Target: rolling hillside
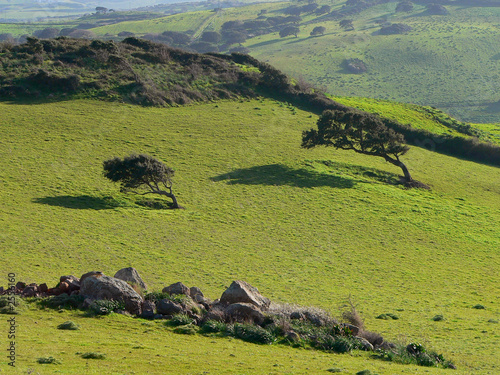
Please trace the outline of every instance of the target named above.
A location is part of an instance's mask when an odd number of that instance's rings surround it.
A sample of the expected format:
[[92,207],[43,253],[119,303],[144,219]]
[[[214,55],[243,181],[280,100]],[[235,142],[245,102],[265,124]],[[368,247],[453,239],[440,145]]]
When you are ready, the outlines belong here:
[[[456,159],[413,147],[405,159],[416,177],[432,186],[432,191],[405,190],[386,182],[394,177],[394,169],[378,159],[324,149],[300,150],[300,132],[314,125],[315,115],[269,100],[229,102],[165,109],[81,100],[38,105],[2,104],[2,135],[1,205],[2,237],[2,273],[16,272],[19,281],[56,283],[61,274],[79,274],[96,268],[110,275],[120,268],[132,265],[138,269],[153,290],[176,281],[198,286],[213,299],[234,279],[245,279],[273,300],[320,306],[336,313],[349,294],[356,302],[369,327],[394,341],[400,334],[421,341],[450,357],[464,374],[496,372],[499,365],[495,354],[498,341],[497,324],[499,316],[498,285],[498,217],[499,169]],[[176,169],[175,189],[185,210],[176,211],[148,209],[136,204],[137,198],[123,195],[101,176],[101,162],[109,157],[143,151],[159,158]],[[60,358],[69,367],[78,348],[66,341],[66,355],[46,335],[34,340],[24,335],[25,344],[33,347],[28,353],[43,352]],[[311,357],[323,358],[313,366],[329,368],[334,361],[359,372],[369,364],[385,374],[393,365],[357,357],[324,357],[310,351]],[[172,348],[186,341],[178,337],[157,332],[153,335]],[[103,339],[97,347],[115,359],[120,352],[111,341]],[[206,339],[200,347],[213,354],[227,344]],[[401,318],[396,321],[381,321],[373,318],[385,312],[396,312]],[[28,355],[22,358],[22,368],[38,367]],[[43,317],[30,312],[24,324]],[[111,359],[105,364],[118,371],[121,365]],[[444,323],[431,320],[437,313],[446,317]],[[254,348],[262,356],[276,349]],[[485,305],[487,310],[473,310],[475,304]],[[82,321],[88,329],[98,322]],[[144,346],[155,346],[146,337]],[[258,368],[267,369],[269,359]],[[159,363],[170,363],[167,355]],[[400,371],[417,371],[411,366]],[[282,349],[294,357],[292,349]],[[229,373],[239,368],[232,364]]]
[[[3,64],[1,119],[0,220],[2,224],[0,273],[14,272],[19,281],[56,284],[60,275],[100,270],[109,275],[128,265],[137,268],[153,291],[177,281],[200,287],[213,300],[235,279],[245,279],[274,301],[323,307],[338,316],[350,295],[369,329],[381,333],[388,341],[419,341],[455,362],[458,374],[497,372],[500,366],[497,358],[499,309],[498,238],[500,179],[498,168],[456,158],[414,146],[403,158],[415,178],[431,186],[433,190],[405,189],[397,182],[397,170],[380,159],[329,149],[301,150],[301,132],[315,126],[319,105],[347,108],[288,80],[276,69],[241,55],[192,55],[132,38],[123,43],[39,41],[3,52],[2,58],[30,59],[34,50],[39,58],[22,69],[13,69],[20,64]],[[76,374],[85,366],[87,373],[113,372],[186,373],[209,371],[217,373],[320,373],[334,367],[352,374],[367,368],[377,373],[441,373],[446,370],[401,365],[377,360],[362,352],[343,356],[276,345],[256,346],[223,339],[178,336],[158,323],[113,316],[97,319],[85,318],[81,312],[48,313],[29,303],[19,317],[19,372],[47,370],[35,358],[52,355],[63,362],[55,369]],[[125,195],[102,176],[102,162],[114,156],[124,156],[134,152],[152,154],[176,170],[174,190],[184,210],[153,209],[144,198]],[[373,110],[390,119],[439,133],[462,137],[457,122],[432,109],[350,98],[335,98],[348,105]],[[84,328],[71,336],[55,331],[57,325],[69,319],[78,321]],[[104,352],[108,358],[104,362],[83,361],[74,354],[88,351]],[[185,90],[161,84],[163,75],[181,83]],[[107,333],[97,342],[84,333],[90,331]],[[399,320],[375,319],[383,313],[398,314]],[[201,355],[206,361],[193,363],[194,355]],[[147,102],[148,92],[157,102]],[[442,314],[444,321],[432,320]]]
[[[335,13],[342,9],[343,1],[332,3],[318,2],[318,6],[327,5],[331,7],[331,14],[301,13],[298,37],[279,38],[277,29],[249,38],[244,44],[252,56],[267,62],[296,77],[302,77],[311,82],[326,87],[327,91],[335,95],[368,97],[435,106],[464,121],[475,122],[499,122],[497,86],[498,76],[497,56],[500,52],[498,41],[497,23],[500,18],[500,7],[479,7],[459,5],[447,5],[448,15],[429,15],[424,5],[415,5],[412,12],[395,12],[397,1],[381,4],[343,18],[352,18],[353,30],[340,28],[339,22],[342,18]],[[139,21],[100,27],[92,30],[98,35],[116,35],[123,30],[142,35],[149,33],[160,33],[167,30],[193,33],[198,38],[200,28],[204,31],[220,31],[225,22],[238,20],[243,21],[265,21],[273,17],[285,16],[292,3],[259,4],[246,7],[223,9],[216,13],[210,11],[178,14],[152,21]],[[345,60],[358,58],[365,62],[368,71],[363,74],[351,74],[345,67]],[[391,35],[380,35],[381,26],[401,23],[407,25],[411,30],[403,34]],[[323,26],[326,30],[323,36],[311,37],[310,32],[317,26]]]

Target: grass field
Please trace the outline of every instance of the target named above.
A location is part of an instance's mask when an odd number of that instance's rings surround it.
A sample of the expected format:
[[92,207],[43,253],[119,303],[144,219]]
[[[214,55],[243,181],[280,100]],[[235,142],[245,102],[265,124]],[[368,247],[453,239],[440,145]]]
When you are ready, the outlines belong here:
[[[390,184],[399,172],[381,160],[330,149],[300,150],[301,131],[315,126],[316,116],[281,103],[268,101],[223,102],[167,109],[150,108],[83,100],[29,105],[1,103],[0,236],[1,251],[0,274],[15,272],[19,281],[56,284],[60,275],[99,270],[112,276],[121,267],[135,266],[153,291],[177,281],[200,287],[209,298],[217,299],[233,279],[245,279],[274,301],[320,306],[337,315],[350,294],[371,330],[382,333],[387,340],[417,340],[440,352],[458,366],[457,374],[495,374],[500,368],[498,356],[500,307],[499,271],[500,175],[498,168],[460,160],[413,147],[404,159],[415,178],[432,186],[432,191],[409,190]],[[284,347],[251,345],[236,341],[176,335],[122,316],[99,319],[82,318],[76,313],[43,312],[29,308],[19,318],[19,374],[31,368],[42,373],[96,373],[106,367],[107,373],[274,373],[280,374],[321,373],[335,366],[350,374],[368,368],[380,374],[407,373],[439,374],[446,370],[400,366],[371,359],[362,353],[341,356]],[[121,195],[118,188],[102,178],[102,160],[135,152],[152,154],[176,169],[175,191],[184,210],[150,210],[137,204],[138,197]],[[55,330],[55,326],[71,318],[87,328],[75,333]],[[81,360],[74,352],[103,351],[109,358],[103,361]],[[38,365],[35,358],[49,355],[62,359],[62,365]],[[388,321],[374,318],[381,313],[396,313],[401,319]],[[446,319],[440,323],[431,319],[440,313]],[[0,359],[1,368],[6,369],[6,358]],[[487,309],[473,309],[479,303]]]

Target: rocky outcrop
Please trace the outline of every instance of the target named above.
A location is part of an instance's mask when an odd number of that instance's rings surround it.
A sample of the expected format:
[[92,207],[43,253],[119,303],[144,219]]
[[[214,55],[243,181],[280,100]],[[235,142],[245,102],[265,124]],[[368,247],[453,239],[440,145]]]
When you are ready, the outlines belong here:
[[185,285],[181,282],[177,282],[166,287],[162,290],[163,293],[167,293],[171,295],[178,295],[183,294],[187,296],[190,296],[190,289]]
[[125,281],[104,275],[95,275],[91,276],[85,277],[80,290],[80,294],[95,300],[102,299],[120,301],[125,305],[125,310],[133,314],[140,315],[143,301],[141,296],[128,284]]
[[225,309],[225,313],[226,319],[230,322],[243,322],[247,323],[250,322],[254,324],[261,324],[264,320],[265,317],[259,308],[253,304],[249,303],[235,303],[230,305]]
[[265,311],[269,306],[271,301],[267,298],[263,297],[256,288],[247,283],[243,281],[233,281],[229,288],[223,293],[220,299],[220,303],[226,305],[237,303],[249,303],[259,308],[260,310]]
[[142,290],[147,290],[147,286],[141,277],[136,269],[132,267],[128,267],[120,270],[113,276],[116,278],[125,281],[133,285],[135,285],[139,286]]

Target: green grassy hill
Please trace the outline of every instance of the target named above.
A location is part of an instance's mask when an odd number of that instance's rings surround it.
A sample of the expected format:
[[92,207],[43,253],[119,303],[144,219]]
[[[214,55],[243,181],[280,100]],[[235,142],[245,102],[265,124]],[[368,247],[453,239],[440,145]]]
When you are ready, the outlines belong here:
[[[353,19],[354,30],[344,30],[339,25],[339,17],[303,12],[298,37],[279,38],[278,30],[248,39],[244,44],[250,51],[251,55],[269,63],[296,77],[300,77],[325,87],[333,95],[370,97],[437,107],[465,121],[478,122],[500,122],[498,107],[498,55],[500,51],[496,28],[500,14],[500,8],[448,5],[449,14],[445,16],[427,15],[424,5],[415,5],[414,10],[408,13],[395,13],[397,2],[388,2],[347,17]],[[256,20],[262,9],[267,11],[261,19],[285,15],[283,11],[293,3],[288,2],[253,5],[246,7],[224,9],[216,13],[208,11],[178,14],[150,21],[141,21],[105,26],[93,29],[98,35],[112,34],[116,35],[121,31],[130,31],[140,35],[148,33],[160,33],[167,30],[193,33],[197,36],[203,31],[219,31],[224,22],[235,20]],[[413,29],[408,33],[396,35],[381,35],[379,31],[383,23],[404,23]],[[351,74],[345,67],[345,59],[362,59],[367,64],[367,72],[363,74]],[[317,26],[325,26],[325,35],[318,37],[310,37],[310,32]],[[332,6],[332,12],[338,11],[345,2],[339,1],[332,3],[317,3]]]
[[[390,341],[402,335],[436,349],[455,362],[460,374],[497,372],[500,366],[497,359],[499,307],[498,248],[500,176],[497,168],[453,158],[414,147],[404,158],[416,178],[432,186],[432,191],[408,190],[388,183],[396,171],[382,160],[329,149],[301,150],[301,131],[313,127],[317,116],[272,100],[230,101],[165,109],[83,100],[38,104],[2,103],[0,191],[1,248],[0,272],[15,272],[19,281],[55,284],[61,274],[76,274],[97,269],[111,275],[122,267],[135,266],[153,290],[177,281],[200,287],[210,298],[217,298],[233,279],[245,279],[274,301],[320,306],[336,313],[350,294],[371,330],[380,332]],[[83,319],[72,313],[56,314],[30,310],[19,317],[20,344],[19,371],[48,369],[35,363],[36,357],[50,355],[62,359],[64,364],[48,368],[77,373],[84,367],[75,352],[98,351],[106,353],[109,359],[98,363],[88,361],[89,371],[100,371],[105,365],[108,372],[187,373],[209,371],[220,373],[285,373],[322,372],[337,366],[350,374],[368,368],[381,374],[451,371],[395,365],[368,358],[364,353],[344,356],[288,348],[251,345],[216,339],[174,335],[151,323],[142,323],[124,318]],[[135,196],[125,196],[102,176],[102,160],[139,151],[158,157],[176,170],[175,190],[185,210],[156,210],[142,207]],[[55,327],[67,319],[79,320],[85,329],[64,337]],[[401,319],[388,321],[375,319],[378,314],[395,312]],[[97,343],[84,334],[91,331],[106,332]],[[431,321],[436,314],[444,315],[445,322]],[[486,306],[485,310],[472,309],[477,303]],[[207,361],[194,361],[195,352]],[[123,334],[130,327],[130,339]]]

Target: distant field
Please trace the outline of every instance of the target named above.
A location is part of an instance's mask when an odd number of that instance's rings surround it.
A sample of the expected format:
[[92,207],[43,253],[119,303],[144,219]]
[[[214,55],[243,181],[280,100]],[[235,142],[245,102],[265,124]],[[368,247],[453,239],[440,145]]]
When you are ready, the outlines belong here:
[[[265,295],[276,301],[322,306],[336,315],[350,294],[371,330],[382,333],[388,340],[396,340],[402,335],[439,351],[458,365],[457,374],[493,374],[500,370],[498,324],[490,322],[500,320],[499,277],[500,174],[499,169],[437,154],[414,147],[403,157],[415,178],[432,186],[432,191],[408,190],[387,183],[399,172],[382,160],[329,149],[301,150],[301,131],[315,125],[316,116],[274,101],[224,102],[163,109],[81,100],[31,105],[1,103],[0,150],[0,224],[0,273],[16,272],[18,280],[56,285],[59,275],[99,270],[112,276],[121,267],[135,266],[154,291],[176,281],[200,287],[213,300],[235,279],[247,280]],[[30,311],[20,317],[20,339],[19,374],[31,367],[42,372],[48,368],[34,363],[37,356],[61,357],[64,364],[52,368],[71,373],[83,363],[74,352],[105,351],[110,359],[98,363],[89,361],[89,373],[130,371],[154,373],[188,373],[197,372],[232,373],[319,373],[338,366],[350,374],[368,368],[377,373],[439,374],[451,371],[396,365],[367,358],[366,354],[334,355],[297,349],[250,345],[234,341],[172,335],[134,320],[121,318],[83,319],[69,313],[60,314]],[[102,176],[102,160],[139,151],[158,157],[176,170],[175,190],[185,210],[153,210],[137,205],[137,197],[123,195]],[[71,317],[87,328],[64,336],[53,327]],[[395,312],[401,319],[388,321],[375,319],[378,314]],[[84,333],[90,330],[100,333],[97,344]],[[437,313],[446,317],[444,322],[431,321]],[[472,309],[475,304],[485,305],[485,310]]]

